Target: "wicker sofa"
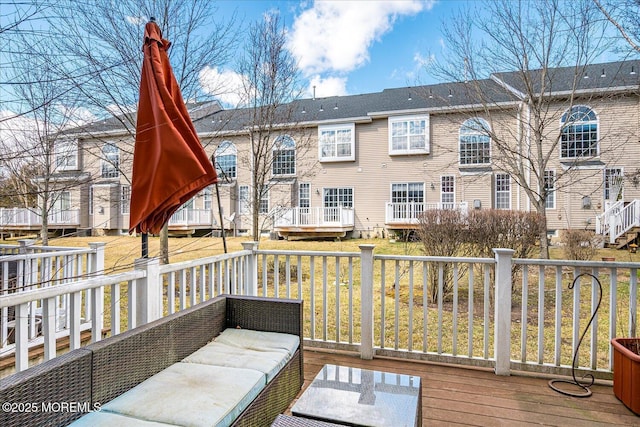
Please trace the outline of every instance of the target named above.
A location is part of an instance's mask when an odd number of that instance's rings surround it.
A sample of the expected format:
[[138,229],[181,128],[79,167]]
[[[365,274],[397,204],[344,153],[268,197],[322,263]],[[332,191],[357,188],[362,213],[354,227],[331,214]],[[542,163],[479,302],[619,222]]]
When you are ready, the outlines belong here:
[[51,426],[68,425],[93,410],[102,408],[109,402],[207,345],[224,330],[229,328],[290,334],[299,337],[299,345],[289,360],[235,419],[233,426],[269,426],[278,414],[284,411],[300,390],[303,383],[302,323],[302,301],[223,295],[185,310],[76,350],[21,372],[0,380],[0,401],[3,405],[0,414],[0,426]]

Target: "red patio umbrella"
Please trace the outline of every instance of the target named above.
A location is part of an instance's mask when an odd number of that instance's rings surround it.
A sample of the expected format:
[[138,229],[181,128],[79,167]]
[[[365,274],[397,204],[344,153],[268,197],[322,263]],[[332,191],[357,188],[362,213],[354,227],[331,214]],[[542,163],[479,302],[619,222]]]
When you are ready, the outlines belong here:
[[217,181],[217,175],[200,142],[183,100],[180,89],[173,73],[167,54],[170,42],[162,38],[160,29],[153,19],[146,24],[143,47],[144,59],[142,67],[133,166],[129,233],[136,232],[157,234],[173,213],[184,203],[207,186]]

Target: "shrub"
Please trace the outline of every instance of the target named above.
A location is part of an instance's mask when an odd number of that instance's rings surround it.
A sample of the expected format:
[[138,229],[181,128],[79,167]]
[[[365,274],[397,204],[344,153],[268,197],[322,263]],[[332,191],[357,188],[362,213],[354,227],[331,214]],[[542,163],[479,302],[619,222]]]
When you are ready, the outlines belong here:
[[515,251],[514,258],[529,258],[537,250],[536,245],[544,225],[544,219],[540,214],[529,212],[498,210],[473,210],[468,216],[468,226],[467,241],[474,249],[474,254],[486,257],[494,257],[493,248],[509,248]]
[[561,241],[565,258],[573,260],[591,260],[597,252],[602,242],[600,237],[595,235],[593,231],[581,229],[569,229],[562,232]]
[[[428,256],[464,256],[467,248],[464,244],[467,227],[465,216],[459,210],[445,210],[438,209],[425,211],[419,218],[419,225],[416,234],[423,246],[423,253]],[[443,266],[443,299],[451,294],[453,285],[453,269],[451,264],[445,262]],[[434,302],[437,298],[439,273],[437,268],[430,268],[428,278],[430,302]]]

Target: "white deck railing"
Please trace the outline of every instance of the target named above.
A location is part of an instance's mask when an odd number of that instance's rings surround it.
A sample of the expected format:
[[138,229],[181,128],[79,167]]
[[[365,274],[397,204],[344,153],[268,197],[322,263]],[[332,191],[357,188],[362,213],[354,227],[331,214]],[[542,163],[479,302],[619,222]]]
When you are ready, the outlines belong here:
[[[0,227],[32,227],[42,225],[42,216],[37,208],[0,208]],[[48,223],[50,226],[71,225],[80,225],[80,213],[79,209],[70,209],[68,210],[52,210],[48,215]]]
[[398,203],[386,202],[385,223],[390,224],[396,223],[407,224],[418,224],[420,216],[424,211],[441,209],[448,210],[459,210],[465,214],[468,212],[468,202],[452,203],[445,203],[437,202],[431,203],[413,202]]
[[211,226],[215,224],[211,209],[178,209],[171,217],[168,222],[169,226]]
[[[449,258],[373,254],[373,245],[361,245],[361,252],[329,252],[256,250],[254,243],[246,243],[243,251],[196,260],[160,266],[157,260],[139,260],[134,272],[28,291],[0,299],[0,307],[16,306],[17,370],[24,369],[28,340],[28,305],[41,301],[45,309],[43,319],[45,358],[55,356],[51,346],[55,335],[50,317],[56,297],[70,300],[71,348],[78,346],[83,310],[79,303],[88,298],[95,314],[90,321],[94,341],[101,338],[99,331],[112,335],[224,293],[258,295],[280,298],[300,298],[304,300],[304,330],[306,345],[360,352],[363,357],[378,355],[491,367],[499,374],[508,374],[513,370],[568,374],[579,337],[596,306],[598,291],[596,279],[582,278],[572,290],[568,286],[581,271],[593,274],[603,285],[604,293],[601,306],[579,351],[578,364],[579,374],[591,373],[600,378],[611,378],[612,362],[610,339],[619,336],[634,336],[637,316],[637,283],[638,263],[599,262],[512,259],[510,250],[496,250],[495,258]],[[628,312],[620,312],[620,306],[630,307]],[[87,298],[81,292],[92,291]]]
[[318,228],[327,227],[354,227],[354,210],[351,208],[340,207],[314,208],[304,208],[298,207],[288,208],[282,207],[274,210],[274,225],[276,228],[281,227],[314,227]]
[[640,227],[640,200],[637,199],[627,203],[623,201],[618,201],[610,206],[606,211],[596,217],[596,233],[604,236],[608,236],[609,243],[615,243],[616,239],[634,227]]
[[[26,239],[19,241],[19,245],[0,245],[0,301],[15,297],[19,299],[20,294],[42,291],[78,281],[96,274],[103,275],[104,257],[104,243],[91,243],[89,249],[35,245],[33,240]],[[56,296],[49,305],[41,300],[27,298],[28,302],[22,307],[0,305],[0,355],[14,350],[18,322],[26,322],[27,348],[42,342],[43,316],[52,315],[51,326],[56,336],[60,337],[69,334],[69,329],[72,323],[68,294],[56,290]],[[89,297],[90,291],[85,289],[83,295],[82,320],[89,323],[92,317],[93,305]]]

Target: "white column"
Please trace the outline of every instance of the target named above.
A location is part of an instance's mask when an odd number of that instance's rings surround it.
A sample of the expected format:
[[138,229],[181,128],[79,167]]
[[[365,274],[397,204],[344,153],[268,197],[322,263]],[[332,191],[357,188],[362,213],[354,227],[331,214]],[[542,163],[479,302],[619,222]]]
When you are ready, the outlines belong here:
[[359,245],[361,252],[360,258],[361,262],[361,339],[360,358],[369,360],[373,359],[374,354],[373,347],[374,327],[373,304],[373,269],[374,265],[373,258],[373,252],[376,245],[367,244]]
[[136,284],[136,327],[160,318],[162,315],[162,290],[159,269],[159,258],[140,258],[135,260],[135,269],[141,269],[146,271],[146,278],[138,280]]
[[252,241],[250,242],[243,242],[241,243],[244,250],[251,251],[251,253],[247,259],[247,263],[245,273],[245,288],[247,295],[252,296],[257,296],[258,290],[258,267],[257,256],[255,252],[258,247],[258,243]]
[[495,366],[495,371],[496,375],[510,376],[511,341],[511,322],[512,288],[511,274],[512,260],[514,249],[494,248],[496,264],[495,271],[494,344]]

